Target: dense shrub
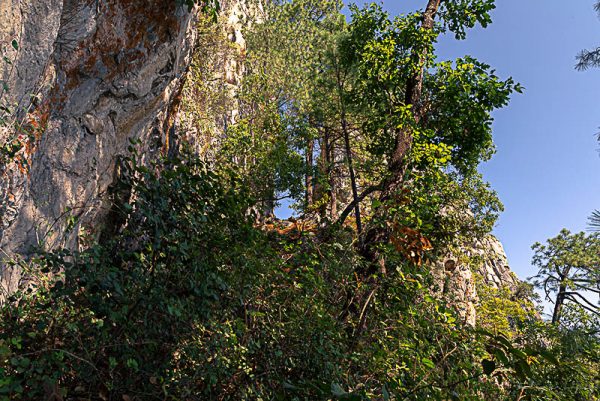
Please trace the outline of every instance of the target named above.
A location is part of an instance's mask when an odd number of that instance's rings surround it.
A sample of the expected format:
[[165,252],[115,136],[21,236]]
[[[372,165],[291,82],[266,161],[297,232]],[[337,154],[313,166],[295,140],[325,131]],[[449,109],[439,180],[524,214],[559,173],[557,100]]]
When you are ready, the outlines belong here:
[[[342,228],[297,230],[258,229],[248,212],[251,201],[230,176],[209,172],[203,164],[188,156],[147,167],[138,165],[133,157],[122,162],[123,180],[114,191],[121,194],[115,207],[117,230],[83,251],[41,253],[29,263],[33,280],[29,288],[14,295],[0,311],[0,400],[84,399],[121,400],[289,399],[512,400],[525,394],[532,400],[562,399],[557,384],[567,377],[579,384],[564,387],[565,393],[597,400],[596,387],[581,387],[593,374],[597,344],[588,340],[586,347],[565,348],[568,335],[524,327],[511,340],[506,335],[475,330],[458,321],[453,309],[429,295],[430,275],[425,267],[408,263],[392,248],[386,250],[389,264],[397,268],[375,281],[360,281],[355,273],[363,263],[354,249],[350,230]],[[577,369],[578,356],[586,354],[586,369]],[[568,362],[556,370],[557,356]]]
[[[247,204],[243,196],[221,187],[220,178],[205,169],[202,164],[191,159],[166,162],[159,169],[139,166],[131,158],[122,165],[129,170],[121,186],[130,188],[133,201],[118,205],[118,213],[125,223],[113,238],[80,252],[59,251],[40,255],[34,261],[34,269],[54,277],[50,284],[40,280],[26,291],[14,295],[11,303],[2,309],[1,345],[3,394],[8,394],[10,399],[42,397],[50,388],[92,398],[115,394],[128,394],[146,399],[178,388],[179,361],[185,346],[206,329],[202,324],[219,317],[222,300],[230,289],[232,271],[241,278],[253,270],[258,258],[250,254],[260,247],[261,238],[245,214]],[[241,287],[239,297],[245,296]]]

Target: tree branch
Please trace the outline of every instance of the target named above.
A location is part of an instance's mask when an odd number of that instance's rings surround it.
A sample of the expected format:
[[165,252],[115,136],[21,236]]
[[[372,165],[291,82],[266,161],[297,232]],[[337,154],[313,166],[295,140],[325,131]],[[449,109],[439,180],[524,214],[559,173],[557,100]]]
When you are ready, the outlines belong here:
[[345,221],[348,216],[355,208],[356,204],[361,202],[369,195],[373,193],[382,189],[383,185],[381,182],[380,184],[374,185],[367,188],[348,205],[340,215],[338,219],[335,224],[338,225],[343,225]]

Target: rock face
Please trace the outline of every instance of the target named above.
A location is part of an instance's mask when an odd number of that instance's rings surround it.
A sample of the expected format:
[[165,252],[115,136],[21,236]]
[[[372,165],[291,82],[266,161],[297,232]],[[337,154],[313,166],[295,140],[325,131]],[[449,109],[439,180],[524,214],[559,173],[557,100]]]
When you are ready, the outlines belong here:
[[227,128],[239,121],[240,107],[239,94],[241,82],[246,72],[245,62],[247,47],[244,30],[253,24],[260,23],[265,16],[261,1],[253,0],[230,0],[221,2],[222,10],[219,23],[215,24],[201,18],[198,24],[198,34],[196,52],[190,68],[188,79],[183,91],[182,103],[178,117],[178,127],[183,141],[192,146],[199,155],[207,162],[214,161],[216,152],[220,147]]
[[[168,150],[170,126],[195,39],[193,25],[194,14],[179,6],[175,0],[1,0],[0,5],[0,43],[9,62],[0,63],[0,77],[9,89],[1,94],[0,103],[11,110],[0,121],[0,140],[4,143],[13,143],[18,150],[0,168],[0,248],[5,259],[18,255],[27,255],[34,246],[42,245],[48,248],[65,245],[72,248],[78,246],[79,233],[90,229],[93,236],[103,229],[101,224],[107,213],[105,204],[109,187],[116,177],[119,157],[126,153],[131,139],[141,139],[144,157],[149,158]],[[21,271],[4,263],[1,267],[0,277],[3,293],[12,291],[19,283]],[[10,46],[13,39],[18,46]]]
[[505,251],[500,241],[492,235],[489,235],[482,240],[476,242],[476,246],[471,251],[471,255],[479,259],[480,263],[475,265],[475,270],[481,277],[486,285],[495,288],[508,287],[515,292],[520,283],[519,279],[512,271],[509,266]]
[[458,312],[460,317],[470,325],[475,325],[476,319],[476,306],[478,302],[477,289],[478,282],[477,275],[480,279],[480,284],[497,289],[508,288],[512,294],[517,293],[520,281],[510,269],[506,255],[502,245],[496,237],[489,235],[452,255],[448,256],[435,265],[433,270],[436,283],[434,291],[448,301]]

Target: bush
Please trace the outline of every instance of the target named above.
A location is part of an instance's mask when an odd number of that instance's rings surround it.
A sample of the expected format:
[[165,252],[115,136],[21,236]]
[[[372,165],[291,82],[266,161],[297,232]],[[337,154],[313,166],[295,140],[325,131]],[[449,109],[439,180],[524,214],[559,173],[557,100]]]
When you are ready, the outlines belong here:
[[115,210],[124,223],[113,238],[80,252],[58,251],[39,255],[34,261],[37,271],[54,277],[51,284],[43,285],[44,277],[26,291],[13,295],[11,304],[3,306],[0,339],[0,382],[6,399],[40,399],[53,391],[81,397],[102,398],[112,393],[145,398],[162,394],[176,388],[180,357],[184,347],[206,328],[202,325],[220,314],[219,304],[230,289],[231,275],[243,276],[250,273],[258,258],[247,253],[260,246],[261,237],[246,214],[248,200],[234,189],[223,189],[220,177],[206,170],[201,163],[189,158],[185,160],[164,161],[161,166],[143,167],[130,158],[123,165],[127,172],[119,189],[130,188],[133,200],[119,204]]
[[[512,338],[501,333],[490,333],[463,326],[452,309],[428,294],[431,277],[425,266],[411,263],[391,246],[384,250],[390,270],[380,277],[361,280],[356,274],[364,263],[354,250],[352,230],[344,228],[280,230],[274,227],[255,227],[253,216],[247,213],[253,203],[229,173],[213,173],[193,157],[186,156],[149,166],[139,166],[134,155],[121,163],[122,179],[114,189],[113,225],[106,227],[100,239],[81,252],[58,251],[40,254],[27,264],[34,279],[30,287],[16,294],[0,310],[0,400],[372,400],[513,400],[525,395],[534,400],[579,396],[597,400],[597,389],[577,390],[597,372],[597,342],[589,340],[580,350],[566,340],[577,338],[549,331],[541,324],[520,328]],[[573,378],[579,385],[561,387],[562,378]],[[584,360],[586,369],[578,369],[578,361]]]

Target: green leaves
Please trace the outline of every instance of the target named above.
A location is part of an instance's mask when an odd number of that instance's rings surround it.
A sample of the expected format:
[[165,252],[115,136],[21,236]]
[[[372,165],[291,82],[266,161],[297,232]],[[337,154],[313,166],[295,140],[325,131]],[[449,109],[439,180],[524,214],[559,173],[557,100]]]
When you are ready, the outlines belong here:
[[[578,326],[577,336],[514,312],[523,301],[511,292],[477,292],[489,315],[505,324],[486,333],[465,325],[453,306],[431,292],[437,283],[428,266],[447,250],[488,233],[502,205],[476,168],[493,153],[491,113],[522,88],[511,79],[500,79],[491,67],[468,56],[452,62],[437,62],[434,51],[437,38],[446,28],[463,37],[468,27],[488,24],[493,1],[447,1],[437,26],[422,30],[422,12],[390,18],[379,6],[354,7],[350,24],[339,11],[342,3],[334,0],[270,1],[264,23],[247,28],[248,52],[234,59],[245,62],[248,73],[235,100],[238,120],[218,135],[219,147],[208,165],[186,151],[154,163],[140,160],[137,141],[131,141],[131,156],[119,161],[119,181],[107,191],[109,225],[98,227],[97,240],[75,252],[57,251],[34,256],[28,276],[40,290],[16,294],[11,307],[0,307],[0,399],[43,398],[49,385],[68,399],[114,399],[139,397],[152,399],[407,400],[551,399],[554,389],[567,399],[595,399],[598,390],[590,384],[597,375],[598,345]],[[356,248],[363,240],[352,227],[329,224],[349,202],[347,161],[354,159],[360,189],[374,188],[362,202],[366,224],[387,227],[395,247],[378,237],[376,248],[385,259],[385,269],[365,278],[368,260]],[[402,162],[397,191],[380,197],[381,183],[389,182],[389,163],[399,134],[410,135],[410,148]],[[279,196],[292,196],[304,218],[286,227],[280,220],[256,218],[255,211],[270,211]],[[541,265],[560,255],[562,264],[590,260],[589,248],[576,249],[569,257],[548,251],[548,246],[539,249]],[[214,119],[220,124],[230,105],[211,103],[198,119]],[[230,86],[218,80],[216,93],[199,84],[189,102],[193,105]],[[422,94],[415,102],[406,96],[417,72],[423,71]],[[194,66],[196,83],[207,84],[205,69],[214,59]],[[218,26],[199,33],[205,46],[222,33]],[[82,222],[69,215],[62,224],[74,229]],[[582,278],[569,276],[563,283],[570,289]],[[217,3],[189,1],[185,5],[212,7]],[[309,189],[313,189],[313,205],[302,202]],[[203,54],[221,54],[209,47]]]
[[436,71],[426,78],[429,83],[430,101],[435,105],[427,117],[431,126],[438,134],[435,140],[440,141],[452,147],[452,159],[453,165],[466,175],[470,174],[480,162],[489,159],[494,152],[494,147],[492,139],[492,111],[507,105],[512,92],[521,90],[521,87],[510,78],[502,81],[489,66],[470,57],[458,58],[455,62],[441,62],[436,65]]
[[422,358],[421,361],[426,367],[430,369],[434,369],[435,368],[435,364],[431,359],[427,358]]
[[485,28],[492,22],[490,13],[496,8],[495,4],[495,0],[453,0],[449,1],[442,1],[441,4],[442,9],[440,13],[441,18],[445,27],[455,34],[456,39],[466,39],[466,30],[474,27],[478,24]]
[[589,218],[589,226],[591,230],[598,232],[600,232],[600,210],[595,210]]
[[[165,160],[152,166],[142,166],[133,157],[121,163],[121,183],[111,190],[114,203],[113,216],[120,226],[105,235],[106,239],[79,252],[57,251],[35,258],[36,268],[32,273],[41,284],[37,292],[16,295],[19,304],[0,307],[0,313],[19,317],[20,325],[13,325],[11,319],[0,318],[0,344],[6,344],[15,363],[0,372],[0,381],[9,376],[15,383],[8,393],[15,396],[19,385],[33,398],[42,398],[46,383],[56,383],[71,392],[76,388],[93,389],[108,388],[114,395],[140,390],[150,394],[164,394],[167,388],[147,380],[146,371],[154,377],[173,376],[173,355],[189,345],[212,314],[220,315],[220,307],[214,307],[229,289],[226,279],[243,272],[249,277],[256,261],[248,256],[248,249],[254,246],[266,250],[254,242],[262,238],[254,230],[247,214],[248,203],[243,190],[222,187],[220,183],[229,178],[209,172],[203,164],[194,158]],[[39,334],[16,340],[15,334],[23,332]],[[4,355],[0,355],[0,368],[5,368]],[[36,355],[35,359],[22,359],[21,356]],[[120,207],[121,202],[128,202],[127,210]],[[76,372],[77,380],[71,381],[71,372]],[[133,191],[136,198],[128,198]],[[48,276],[39,272],[48,270]]]

